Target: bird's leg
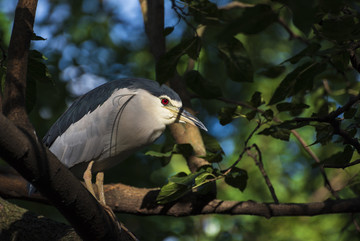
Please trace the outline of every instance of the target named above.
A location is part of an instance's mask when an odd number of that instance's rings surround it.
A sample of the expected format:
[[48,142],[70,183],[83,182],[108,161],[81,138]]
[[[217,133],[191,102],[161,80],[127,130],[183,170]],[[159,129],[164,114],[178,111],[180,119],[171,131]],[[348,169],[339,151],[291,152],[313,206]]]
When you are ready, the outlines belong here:
[[110,207],[106,205],[103,186],[104,174],[103,172],[99,172],[96,176],[96,185],[98,189],[99,196],[99,200],[95,195],[95,194],[92,183],[92,173],[91,171],[94,161],[91,161],[88,165],[88,166],[83,175],[83,178],[85,182],[86,187],[91,194],[95,197],[104,208],[104,209],[110,216],[113,220],[113,221],[117,223],[120,230],[121,230],[121,225],[117,219],[116,216]]
[[96,184],[98,191],[99,198],[99,202],[104,206],[106,206],[105,198],[104,193],[103,180],[104,182],[104,173],[102,172],[98,172],[96,176]]
[[92,184],[92,175],[91,171],[94,161],[90,161],[90,164],[89,162],[88,166],[83,175],[83,177],[86,187],[91,194],[96,198],[94,190]]

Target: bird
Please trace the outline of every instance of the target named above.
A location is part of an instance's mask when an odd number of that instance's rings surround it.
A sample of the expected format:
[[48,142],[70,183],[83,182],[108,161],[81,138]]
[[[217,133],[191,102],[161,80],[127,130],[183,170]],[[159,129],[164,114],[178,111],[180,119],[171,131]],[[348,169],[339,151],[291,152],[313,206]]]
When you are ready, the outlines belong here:
[[103,171],[113,167],[134,153],[158,139],[168,125],[176,122],[192,124],[206,131],[208,130],[202,122],[183,108],[181,99],[177,93],[166,85],[160,85],[157,81],[141,78],[124,78],[105,83],[76,99],[51,127],[43,138],[43,142],[49,149],[76,177],[84,179],[87,189],[95,196],[91,180],[92,174],[97,174],[96,179],[100,202],[105,205],[105,201],[103,189]]

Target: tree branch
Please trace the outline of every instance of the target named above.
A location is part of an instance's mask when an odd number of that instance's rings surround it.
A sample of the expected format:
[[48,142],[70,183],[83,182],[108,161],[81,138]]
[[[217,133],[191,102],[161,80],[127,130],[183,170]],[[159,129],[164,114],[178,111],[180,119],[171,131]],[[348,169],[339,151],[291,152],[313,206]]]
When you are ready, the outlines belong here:
[[[328,200],[323,202],[301,203],[283,203],[279,204],[269,203],[260,203],[253,201],[227,201],[215,199],[207,200],[195,193],[191,193],[174,202],[164,205],[157,205],[156,198],[160,188],[151,188],[153,189],[131,187],[123,184],[112,184],[104,186],[107,203],[115,212],[132,214],[146,216],[151,215],[182,216],[189,216],[207,214],[249,215],[262,216],[268,218],[282,216],[311,216],[327,214],[360,212],[360,198],[355,198],[340,200]],[[46,199],[38,194],[30,197],[26,196],[25,181],[21,178],[9,175],[0,175],[0,195],[9,198],[17,198],[31,200],[46,203]]]
[[[164,27],[164,9],[163,0],[150,1],[144,0],[140,0],[144,21],[145,29],[151,46],[150,47],[152,54],[157,62],[166,51],[165,37],[163,33]],[[174,124],[169,127],[176,142],[180,144],[189,143],[193,146],[194,151],[194,155],[188,158],[187,162],[190,170],[194,172],[202,166],[210,164],[205,160],[197,156],[205,156],[206,152],[202,138],[199,130],[197,127],[190,125]],[[178,93],[182,100],[184,108],[192,114],[195,114],[191,107],[190,97],[186,90],[186,87],[180,76],[176,73],[174,77],[170,81],[170,86]]]
[[37,0],[19,0],[16,10],[12,34],[8,52],[8,61],[3,103],[3,113],[0,113],[0,157],[12,166],[24,177],[28,180],[31,180],[38,190],[50,200],[73,226],[83,240],[128,240],[128,235],[125,231],[120,233],[118,226],[104,210],[102,206],[98,203],[72,174],[69,170],[58,161],[56,157],[45,148],[38,140],[35,132],[27,116],[25,105],[26,76],[27,72],[27,62],[30,42],[33,34],[33,29]]
[[37,0],[19,0],[15,13],[13,28],[8,51],[7,71],[4,91],[3,108],[3,112],[7,117],[18,125],[28,129],[33,129],[28,118],[25,107],[25,98],[27,66],[28,56],[30,43],[33,33],[33,26],[35,18],[35,14],[37,5]]
[[84,240],[129,240],[122,235],[127,236],[125,232],[119,233],[118,226],[98,202],[83,186],[69,170],[57,160],[57,158],[45,148],[34,138],[29,133],[20,130],[9,120],[1,114],[0,115],[0,152],[0,156],[18,171],[24,177],[32,182],[36,187],[64,216],[68,220],[78,233]]
[[41,216],[37,216],[34,214],[26,210],[8,202],[1,198],[0,199],[0,240],[30,240],[34,241],[39,240],[57,240],[62,241],[69,240],[80,241],[82,240],[77,234],[71,226],[61,223],[52,220]]

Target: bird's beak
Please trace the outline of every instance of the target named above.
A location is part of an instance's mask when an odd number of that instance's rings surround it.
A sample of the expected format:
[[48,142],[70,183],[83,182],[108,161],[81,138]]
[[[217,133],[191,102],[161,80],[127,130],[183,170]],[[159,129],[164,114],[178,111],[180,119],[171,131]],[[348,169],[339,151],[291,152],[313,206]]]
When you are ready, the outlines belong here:
[[167,107],[169,110],[176,114],[177,117],[175,122],[186,123],[188,123],[196,126],[206,131],[208,131],[204,124],[198,119],[187,111],[185,109],[181,108],[171,107]]

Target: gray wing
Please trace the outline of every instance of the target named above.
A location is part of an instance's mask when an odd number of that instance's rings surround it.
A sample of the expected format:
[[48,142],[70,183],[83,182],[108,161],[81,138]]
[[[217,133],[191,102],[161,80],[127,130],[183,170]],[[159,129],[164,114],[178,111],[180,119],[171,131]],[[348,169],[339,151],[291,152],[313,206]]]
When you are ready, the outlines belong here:
[[79,163],[88,162],[92,160],[99,161],[110,157],[111,143],[112,134],[113,130],[113,126],[118,116],[119,111],[123,109],[123,105],[135,94],[127,89],[121,89],[116,91],[101,105],[91,112],[88,113],[79,120],[69,126],[63,134],[56,138],[49,148],[52,153],[59,158],[59,160],[69,168],[74,166]]

